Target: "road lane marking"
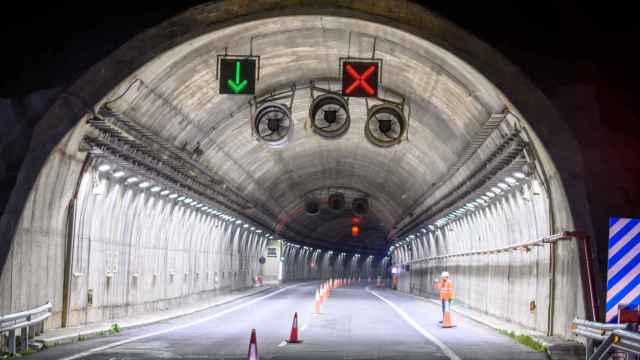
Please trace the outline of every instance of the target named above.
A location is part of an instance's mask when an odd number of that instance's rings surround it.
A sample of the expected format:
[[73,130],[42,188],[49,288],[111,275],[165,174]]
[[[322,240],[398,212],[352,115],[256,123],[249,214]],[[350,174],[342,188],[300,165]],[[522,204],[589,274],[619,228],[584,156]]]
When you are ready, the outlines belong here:
[[260,301],[297,286],[298,286],[303,284],[296,284],[294,285],[288,286],[266,295],[235,306],[204,318],[199,319],[192,322],[165,329],[119,341],[91,349],[71,356],[60,359],[61,360],[73,360],[88,356],[107,349],[115,347],[147,338],[164,334],[203,323],[241,309]]
[[424,337],[436,344],[449,359],[454,360],[461,360],[461,358],[456,354],[447,346],[433,335],[426,330],[408,315],[406,312],[389,300],[376,293],[377,292],[370,290],[367,286],[366,290],[384,302],[397,312],[402,318]]

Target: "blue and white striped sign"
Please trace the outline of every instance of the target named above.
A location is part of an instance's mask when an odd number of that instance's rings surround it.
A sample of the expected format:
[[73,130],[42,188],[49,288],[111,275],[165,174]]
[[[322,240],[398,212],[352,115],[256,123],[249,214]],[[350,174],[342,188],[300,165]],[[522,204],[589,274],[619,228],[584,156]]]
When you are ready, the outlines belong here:
[[618,323],[618,304],[640,305],[640,219],[616,218],[610,218],[609,227],[608,265],[607,278],[607,288],[606,321],[612,323]]

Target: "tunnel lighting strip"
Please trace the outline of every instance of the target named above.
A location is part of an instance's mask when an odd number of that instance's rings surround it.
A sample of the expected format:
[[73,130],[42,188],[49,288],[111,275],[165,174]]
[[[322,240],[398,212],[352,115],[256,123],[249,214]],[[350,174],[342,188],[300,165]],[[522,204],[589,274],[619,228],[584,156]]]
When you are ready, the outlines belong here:
[[[213,198],[219,198],[216,202],[222,202],[231,204],[236,208],[248,209],[257,207],[232,188],[226,188],[222,192],[211,186],[225,185],[222,181],[212,176],[191,158],[196,153],[185,153],[183,149],[178,149],[150,131],[141,127],[121,114],[103,106],[97,115],[87,120],[88,124],[100,134],[101,142],[106,143],[131,157],[153,168],[159,168],[161,173],[166,173],[180,182],[195,188]],[[258,208],[262,218],[268,221],[277,217],[269,209]]]
[[[258,234],[265,233],[259,236],[269,239],[273,239],[274,235],[266,232],[261,226],[254,224],[249,221],[238,219],[241,217],[228,209],[218,204],[213,205],[211,201],[207,199],[203,199],[200,195],[181,186],[174,182],[166,179],[164,176],[156,174],[152,171],[134,165],[108,152],[103,152],[98,154],[93,153],[95,167],[99,173],[104,174],[107,180],[118,182],[124,178],[123,184],[136,187],[141,191],[148,191],[153,194],[160,197],[167,197],[169,201],[174,201],[176,204],[191,208],[200,212],[205,215],[219,217],[222,221],[239,225],[245,224],[241,226],[248,231]],[[227,214],[228,211],[231,215]]]
[[539,191],[538,180],[518,170],[511,173],[513,167],[509,167],[507,170],[502,172],[500,177],[504,179],[503,181],[494,179],[481,189],[478,190],[474,193],[481,194],[476,199],[465,204],[454,210],[450,210],[446,216],[441,218],[433,223],[420,228],[419,232],[407,236],[393,244],[386,253],[389,255],[396,249],[402,246],[406,246],[418,238],[421,232],[425,234],[434,231],[445,226],[456,219],[464,217],[470,213],[475,211],[482,207],[488,206],[495,201],[501,196],[506,195],[525,185],[527,181],[531,181],[532,191],[534,194]]
[[[518,183],[505,179],[520,171],[524,165],[528,163],[525,154],[526,144],[523,140],[513,137],[510,141],[506,142],[500,151],[492,155],[492,160],[486,165],[470,177],[478,177],[479,179],[475,181],[468,180],[464,185],[450,192],[441,199],[438,203],[442,203],[444,199],[450,198],[459,193],[458,197],[432,210],[427,217],[432,218],[439,213],[450,213],[431,225],[439,227],[445,225],[449,220],[453,220],[458,215],[473,208],[473,203],[490,201],[494,197],[508,190],[512,187],[495,178],[502,178],[507,182]],[[467,203],[458,209],[453,210],[452,208],[467,199]],[[483,194],[479,194],[480,191],[484,192],[485,198],[481,198]],[[475,200],[469,200],[474,197],[479,197]],[[453,214],[452,211],[457,211],[459,214]],[[417,225],[417,227],[422,227],[426,225]],[[465,187],[470,189],[464,190]]]
[[[484,186],[506,168],[512,166],[518,159],[522,157],[528,144],[521,136],[521,131],[516,130],[495,149],[487,158],[482,166],[478,167],[474,170],[454,188],[434,202],[438,207],[431,207],[422,212],[406,225],[402,229],[418,226],[417,223],[422,222],[424,218],[432,218],[445,209],[454,206],[463,199],[469,197],[479,188]],[[403,235],[411,231],[402,231]]]

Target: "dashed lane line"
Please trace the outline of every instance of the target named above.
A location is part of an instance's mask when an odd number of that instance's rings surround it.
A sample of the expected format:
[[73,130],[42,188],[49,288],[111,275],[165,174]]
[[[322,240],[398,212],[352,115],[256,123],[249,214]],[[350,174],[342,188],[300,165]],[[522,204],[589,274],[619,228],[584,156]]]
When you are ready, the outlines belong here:
[[429,340],[436,344],[442,351],[450,360],[461,360],[461,358],[456,354],[447,346],[433,335],[426,330],[408,315],[406,312],[389,300],[376,293],[377,292],[370,290],[367,286],[366,290],[384,302],[397,312],[402,318],[424,337]]
[[71,356],[60,359],[61,360],[73,360],[85,357],[95,353],[136,341],[160,335],[179,330],[203,323],[230,313],[241,309],[260,301],[273,296],[287,290],[302,284],[296,284],[294,285],[288,286],[266,295],[249,301],[235,306],[204,318],[199,319],[192,322],[165,329],[134,337],[115,342],[88,350]]

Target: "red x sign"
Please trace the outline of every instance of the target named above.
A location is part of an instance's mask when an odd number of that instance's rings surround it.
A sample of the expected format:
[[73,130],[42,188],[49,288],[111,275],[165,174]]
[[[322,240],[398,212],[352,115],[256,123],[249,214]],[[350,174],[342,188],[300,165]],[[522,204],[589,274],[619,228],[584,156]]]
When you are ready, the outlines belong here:
[[359,97],[373,97],[377,96],[378,88],[378,76],[379,62],[348,61],[343,62],[342,87],[342,93],[344,96]]

